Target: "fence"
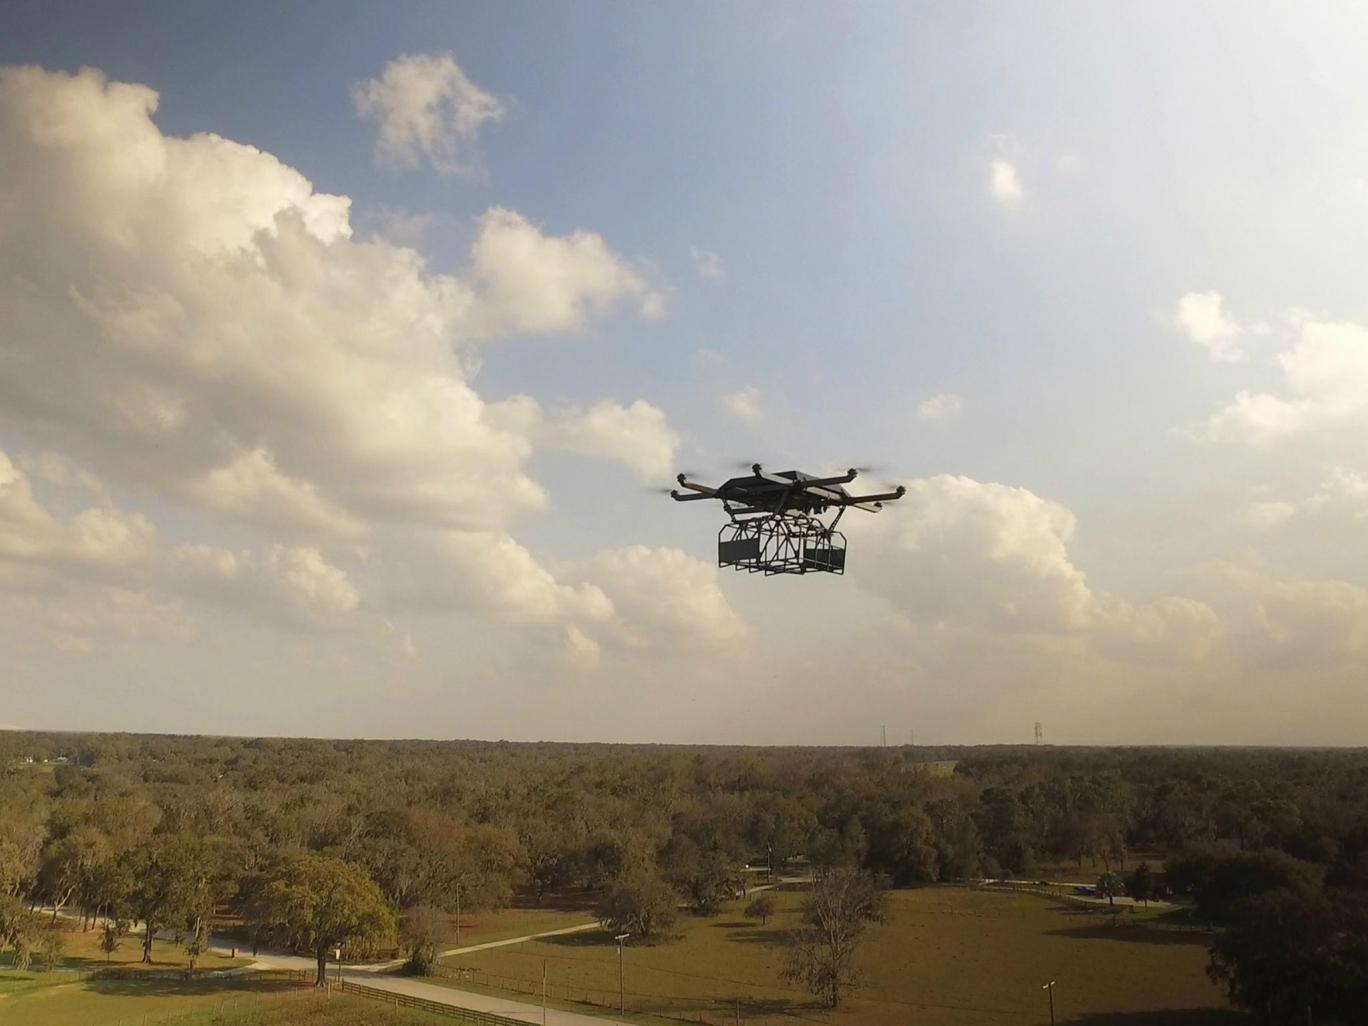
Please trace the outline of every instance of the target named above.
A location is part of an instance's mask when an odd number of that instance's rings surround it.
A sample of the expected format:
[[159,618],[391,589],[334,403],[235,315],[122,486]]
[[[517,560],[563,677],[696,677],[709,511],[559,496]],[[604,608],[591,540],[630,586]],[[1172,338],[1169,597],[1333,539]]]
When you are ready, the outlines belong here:
[[337,983],[341,993],[382,1001],[396,1008],[411,1008],[456,1019],[474,1026],[528,1026],[524,1021],[429,1000],[384,989],[362,985],[343,978]]

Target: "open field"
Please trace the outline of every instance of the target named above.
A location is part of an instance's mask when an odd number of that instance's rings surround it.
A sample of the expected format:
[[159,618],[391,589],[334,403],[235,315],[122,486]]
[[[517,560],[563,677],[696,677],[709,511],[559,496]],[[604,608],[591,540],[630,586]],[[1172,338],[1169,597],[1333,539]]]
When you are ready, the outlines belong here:
[[515,907],[474,913],[464,912],[460,918],[459,939],[456,935],[454,915],[449,917],[450,925],[446,947],[474,945],[571,927],[596,920],[596,916],[593,911],[558,908]]
[[[908,1022],[954,1026],[1048,1022],[1043,982],[1055,979],[1058,1022],[1104,1026],[1174,1023],[1192,1026],[1239,1021],[1204,972],[1207,961],[1204,933],[1166,928],[1159,914],[1128,913],[1118,921],[1104,910],[1070,906],[1033,894],[988,893],[952,887],[891,892],[888,921],[871,928],[860,956],[866,984],[835,1014],[814,1006],[809,996],[780,980],[782,934],[795,923],[803,894],[787,890],[776,895],[781,910],[765,927],[742,917],[735,905],[713,919],[685,919],[679,940],[652,945],[629,945],[624,962],[629,1009],[733,1022],[738,1000],[744,1021],[776,1026],[796,1019],[865,1026],[904,1026]],[[473,971],[465,977],[475,984],[539,991],[542,962],[546,958],[552,995],[616,1006],[618,985],[617,948],[606,934],[593,932],[461,956],[448,962]]]
[[[280,1007],[288,1012],[308,991],[296,985],[253,980],[249,985],[225,986],[223,982],[149,979],[105,979],[84,977],[74,972],[24,973],[0,972],[0,1024],[19,1026],[140,1026],[168,1020],[177,1023],[209,1022],[218,1012],[248,1015],[258,1006]],[[248,1017],[242,1022],[294,1022],[291,1018],[252,1019]],[[240,1021],[225,1017],[224,1022]]]

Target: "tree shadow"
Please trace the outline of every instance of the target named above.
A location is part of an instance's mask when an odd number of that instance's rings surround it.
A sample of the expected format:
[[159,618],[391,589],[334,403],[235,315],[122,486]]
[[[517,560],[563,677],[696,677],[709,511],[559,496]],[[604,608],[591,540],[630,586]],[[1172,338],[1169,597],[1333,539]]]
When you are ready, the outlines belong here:
[[1077,1017],[1061,1020],[1062,1026],[1248,1026],[1253,1021],[1245,1014],[1231,1010],[1211,1009],[1179,1009],[1173,1010],[1134,1012],[1110,1012],[1088,1013]]
[[1074,926],[1045,931],[1047,935],[1087,940],[1105,940],[1154,945],[1193,945],[1205,947],[1209,944],[1209,937],[1201,932],[1170,929],[1133,924],[1096,923],[1098,924]]
[[712,928],[719,929],[742,929],[750,927],[751,923],[745,920],[734,920],[732,921],[716,922],[709,924]]
[[727,940],[745,944],[755,944],[780,945],[784,942],[785,931],[772,928],[768,929],[756,928],[748,930],[735,932],[728,935]]
[[258,994],[266,995],[300,991],[306,987],[298,982],[270,979],[233,978],[225,979],[187,979],[183,977],[162,977],[159,973],[157,978],[130,978],[126,977],[104,978],[95,975],[86,981],[87,988],[99,994],[138,997],[182,997],[203,995]]

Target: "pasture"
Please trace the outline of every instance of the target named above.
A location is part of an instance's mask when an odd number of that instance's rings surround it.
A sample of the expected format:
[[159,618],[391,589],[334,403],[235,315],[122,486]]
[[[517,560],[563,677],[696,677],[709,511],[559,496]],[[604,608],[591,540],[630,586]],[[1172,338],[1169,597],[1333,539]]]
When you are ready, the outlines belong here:
[[[623,960],[628,1010],[724,1023],[733,1023],[738,1010],[743,1021],[770,1026],[806,1021],[867,1026],[1004,1026],[1049,1022],[1044,983],[1055,979],[1057,1021],[1082,1026],[1205,1026],[1244,1020],[1229,1011],[1223,993],[1206,978],[1206,935],[1167,927],[1157,915],[1138,912],[1114,916],[1101,908],[1076,906],[1033,894],[994,893],[958,888],[929,888],[890,892],[887,921],[870,927],[858,956],[865,981],[834,1013],[814,1005],[810,996],[781,980],[783,934],[796,923],[802,893],[778,892],[779,913],[765,926],[740,916],[738,903],[712,919],[683,918],[678,939],[653,944],[629,943]],[[552,997],[616,1006],[618,999],[618,955],[611,937],[593,932],[479,952],[447,960],[472,984],[540,993],[541,966],[545,958]]]

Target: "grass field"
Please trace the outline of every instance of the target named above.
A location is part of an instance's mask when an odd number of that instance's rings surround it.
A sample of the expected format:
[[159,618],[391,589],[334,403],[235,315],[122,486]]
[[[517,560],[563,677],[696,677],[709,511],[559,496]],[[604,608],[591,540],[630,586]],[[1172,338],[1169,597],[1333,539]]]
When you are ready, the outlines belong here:
[[454,927],[455,917],[449,917],[450,927],[447,937],[447,947],[472,945],[555,930],[595,921],[596,917],[592,911],[568,910],[557,908],[507,908],[491,911],[461,914],[459,941]]
[[[829,1013],[780,979],[782,934],[795,923],[802,893],[778,892],[779,913],[766,927],[742,918],[735,906],[714,919],[686,919],[680,939],[655,945],[627,945],[624,974],[630,1010],[732,1023],[738,1001],[743,1021],[769,1026],[811,1020],[841,1026],[905,1026],[910,1023],[944,1026],[1003,1026],[1049,1022],[1043,983],[1054,978],[1058,1022],[1086,1026],[1194,1026],[1243,1021],[1228,1009],[1221,991],[1206,979],[1206,936],[1167,928],[1157,913],[1136,912],[1115,918],[1100,908],[1070,906],[1033,894],[989,893],[953,887],[891,892],[888,921],[871,929],[859,955],[865,983],[838,1012]],[[460,956],[449,963],[474,971],[466,978],[476,984],[539,992],[542,960],[546,959],[553,997],[617,1005],[619,960],[612,939],[596,931]]]
[[[41,916],[40,929],[59,933],[64,943],[63,969],[83,970],[118,969],[122,971],[139,971],[162,972],[187,967],[188,960],[184,950],[170,940],[157,940],[153,947],[153,965],[141,965],[142,934],[130,934],[122,938],[119,948],[108,957],[99,948],[101,931],[94,927],[84,932],[77,921],[59,918],[54,925],[48,916]],[[230,968],[248,964],[250,960],[245,958],[234,959],[207,951],[197,961],[196,972]],[[13,951],[0,955],[0,969],[13,965]]]
[[0,1024],[19,1026],[274,1026],[449,1026],[454,1020],[407,1009],[395,1009],[382,1003],[343,995],[318,996],[310,988],[255,986],[243,989],[205,983],[170,985],[151,980],[40,982],[38,986],[17,990],[5,988],[8,983],[33,981],[6,980],[15,974],[0,974]]

